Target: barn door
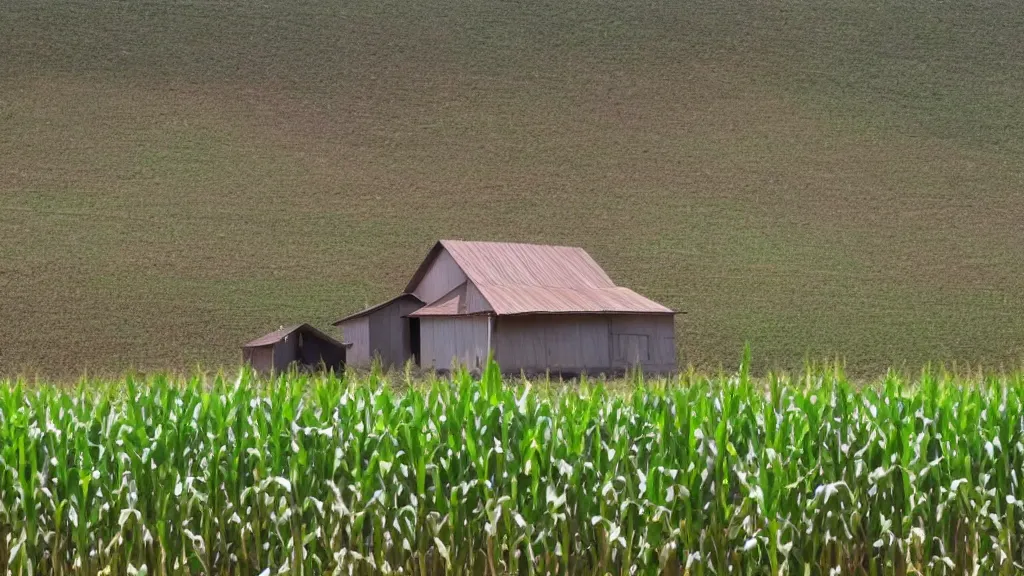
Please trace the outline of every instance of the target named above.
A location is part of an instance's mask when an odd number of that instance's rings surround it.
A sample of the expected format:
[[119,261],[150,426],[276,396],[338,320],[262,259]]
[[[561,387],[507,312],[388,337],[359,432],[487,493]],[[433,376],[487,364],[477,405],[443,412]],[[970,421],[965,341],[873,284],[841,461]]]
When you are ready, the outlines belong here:
[[408,318],[408,334],[410,351],[413,357],[415,365],[420,366],[421,364],[421,351],[420,328],[420,318]]

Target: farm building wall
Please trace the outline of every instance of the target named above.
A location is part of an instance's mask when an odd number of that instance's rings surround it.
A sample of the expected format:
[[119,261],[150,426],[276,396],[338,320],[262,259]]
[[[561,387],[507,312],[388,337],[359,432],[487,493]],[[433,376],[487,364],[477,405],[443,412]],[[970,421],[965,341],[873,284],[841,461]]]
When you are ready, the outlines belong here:
[[243,362],[248,364],[255,370],[261,372],[268,372],[273,370],[273,352],[274,348],[271,344],[267,346],[263,346],[243,349]]
[[594,374],[608,370],[611,366],[610,353],[610,317],[593,315],[531,315],[522,316],[498,317],[492,337],[494,343],[495,357],[503,371],[515,373],[522,371],[533,373],[547,371],[588,372]]
[[333,343],[311,334],[302,334],[301,347],[298,351],[296,360],[304,366],[317,370],[323,369],[328,370],[333,370],[337,373],[343,370],[345,361],[345,350]]
[[345,360],[345,351],[343,345],[307,323],[276,330],[243,346],[243,361],[248,363],[261,372],[275,371],[280,372],[288,370],[296,363],[300,369],[318,370],[323,367],[338,371],[343,368]]
[[298,334],[293,334],[273,346],[273,365],[275,371],[286,371],[291,363],[297,360],[297,352]]
[[366,316],[369,320],[369,341],[370,359],[379,354],[384,366],[401,367],[412,355],[409,334],[409,320],[405,316],[421,307],[422,304],[412,299],[400,299]]
[[353,366],[368,366],[371,358],[370,344],[369,317],[363,316],[342,322],[339,326],[343,343],[351,343],[346,354],[346,362]]
[[503,371],[513,373],[520,372],[535,373],[544,371],[595,374],[603,372],[616,372],[637,365],[650,372],[668,372],[675,369],[674,329],[672,315],[531,315],[502,317],[497,319],[492,336],[495,356]]
[[466,301],[467,313],[474,314],[493,311],[493,309],[472,281],[468,281],[466,288]]
[[451,368],[453,360],[471,369],[485,367],[488,355],[488,332],[489,316],[462,316],[460,317],[424,317],[420,319],[421,357],[421,367],[443,370]]
[[445,295],[461,284],[467,281],[466,275],[451,256],[447,250],[441,250],[436,257],[413,292],[419,298],[424,302],[431,303]]
[[645,371],[661,373],[670,372],[676,369],[676,355],[674,321],[673,315],[616,315],[611,317],[612,363],[615,368],[624,368],[639,364]]

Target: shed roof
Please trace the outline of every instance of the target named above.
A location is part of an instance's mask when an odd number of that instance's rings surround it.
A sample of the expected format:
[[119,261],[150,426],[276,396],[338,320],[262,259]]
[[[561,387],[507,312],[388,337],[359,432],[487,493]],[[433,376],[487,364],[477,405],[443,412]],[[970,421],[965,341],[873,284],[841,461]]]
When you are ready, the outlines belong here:
[[445,295],[430,304],[423,307],[415,311],[408,316],[412,317],[433,316],[447,316],[466,315],[468,311],[467,293],[468,287],[468,282],[464,282]]
[[[445,249],[489,303],[496,315],[562,313],[613,313],[672,314],[672,310],[626,288],[617,286],[585,250],[573,247],[497,242],[481,242],[441,240],[432,249],[413,277],[406,289],[407,293],[414,291],[439,253]],[[415,312],[414,316],[460,314],[451,307],[450,294]]]
[[344,347],[345,345],[312,326],[306,323],[302,323],[281,328],[249,342],[243,345],[243,348],[253,348],[273,345],[284,340],[291,334],[299,331],[303,331],[311,333],[328,342],[339,347]]
[[358,312],[349,315],[338,320],[332,323],[336,326],[346,321],[355,319],[375,312],[393,303],[403,299],[410,299],[422,305],[424,302],[413,294],[409,293],[404,293],[395,297],[367,308]]

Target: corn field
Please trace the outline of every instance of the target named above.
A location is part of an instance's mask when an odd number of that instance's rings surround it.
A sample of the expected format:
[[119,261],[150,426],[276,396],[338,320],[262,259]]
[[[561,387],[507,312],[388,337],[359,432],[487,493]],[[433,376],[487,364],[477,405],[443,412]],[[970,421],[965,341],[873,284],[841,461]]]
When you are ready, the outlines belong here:
[[286,375],[267,381],[256,377],[132,378],[67,388],[0,380],[0,567],[10,574],[253,574],[474,574],[594,574],[1012,574],[1024,569],[1022,503],[1024,374],[964,380],[927,372],[910,380],[891,374],[869,386],[855,387],[837,370],[810,370],[800,377],[751,379],[743,367],[732,376],[684,375],[674,381],[616,383],[504,382],[492,364],[479,378],[458,372],[449,379],[390,384],[377,374],[353,377]]

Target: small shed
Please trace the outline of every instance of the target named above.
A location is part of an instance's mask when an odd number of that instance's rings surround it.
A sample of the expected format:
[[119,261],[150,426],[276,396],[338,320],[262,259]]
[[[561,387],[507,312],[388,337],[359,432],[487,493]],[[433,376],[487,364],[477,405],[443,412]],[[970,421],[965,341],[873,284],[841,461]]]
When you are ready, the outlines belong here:
[[310,371],[328,369],[338,372],[344,369],[346,358],[345,346],[341,343],[308,324],[299,324],[281,328],[246,344],[242,348],[243,362],[249,364],[259,372],[285,371],[294,365],[301,369]]
[[343,342],[348,346],[346,361],[353,366],[366,367],[377,357],[385,367],[401,367],[409,360],[419,363],[418,321],[413,321],[411,325],[407,316],[423,306],[424,302],[414,295],[405,293],[386,301],[340,319],[333,324],[339,328]]

